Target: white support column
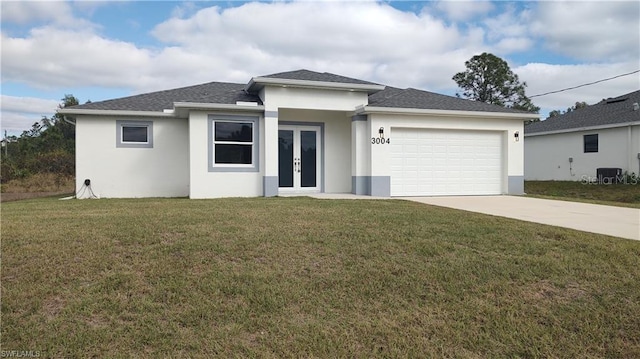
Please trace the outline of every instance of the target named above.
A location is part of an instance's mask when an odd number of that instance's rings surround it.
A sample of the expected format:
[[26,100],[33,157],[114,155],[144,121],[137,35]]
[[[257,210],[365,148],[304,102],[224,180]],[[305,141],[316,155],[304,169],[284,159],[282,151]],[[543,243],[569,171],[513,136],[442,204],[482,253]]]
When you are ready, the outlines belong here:
[[276,108],[275,110],[265,110],[264,143],[264,171],[263,182],[264,196],[267,197],[277,196],[279,184],[278,179],[278,159],[279,155],[278,150],[278,112]]
[[371,195],[370,183],[371,181],[370,174],[370,159],[368,137],[369,139],[368,120],[367,115],[357,115],[352,117],[352,137],[351,142],[352,172],[352,193],[359,195]]

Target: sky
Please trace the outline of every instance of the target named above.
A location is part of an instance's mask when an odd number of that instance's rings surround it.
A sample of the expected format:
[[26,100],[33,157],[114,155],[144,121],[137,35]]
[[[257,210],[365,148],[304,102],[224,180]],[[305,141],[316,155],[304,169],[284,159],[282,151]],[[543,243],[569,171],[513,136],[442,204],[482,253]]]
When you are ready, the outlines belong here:
[[542,119],[552,110],[563,110],[581,100],[591,104],[640,89],[640,74],[636,73],[588,86],[544,96],[537,95],[640,70],[640,1],[512,1],[351,1],[197,1],[185,2],[163,1],[0,1],[1,27],[1,130],[17,136],[45,116],[52,116],[65,94],[73,94],[80,102],[97,101],[215,81],[247,83],[252,77],[300,69],[327,72],[403,88],[409,87],[451,95],[460,91],[452,78],[455,73],[465,70],[464,62],[485,51],[503,58],[526,85],[526,93],[541,110]]

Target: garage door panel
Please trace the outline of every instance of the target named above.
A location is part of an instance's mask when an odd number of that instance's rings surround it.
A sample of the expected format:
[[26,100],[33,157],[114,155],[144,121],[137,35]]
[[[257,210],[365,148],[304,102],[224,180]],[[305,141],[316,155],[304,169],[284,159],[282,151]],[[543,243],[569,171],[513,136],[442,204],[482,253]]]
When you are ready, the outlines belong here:
[[414,129],[392,129],[392,159],[391,194],[395,196],[500,194],[502,190],[502,136],[501,132],[475,131],[457,131]]

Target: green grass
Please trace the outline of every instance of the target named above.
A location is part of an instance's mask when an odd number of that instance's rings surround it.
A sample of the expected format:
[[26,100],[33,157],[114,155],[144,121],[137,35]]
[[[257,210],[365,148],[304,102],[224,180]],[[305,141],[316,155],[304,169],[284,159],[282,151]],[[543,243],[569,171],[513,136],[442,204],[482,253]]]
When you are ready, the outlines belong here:
[[316,200],[304,198],[209,199],[63,200],[41,199],[2,204],[2,350],[38,350],[41,357],[390,357],[567,357],[640,357],[640,242],[396,200]]
[[610,184],[606,185],[602,184],[585,183],[578,181],[525,181],[525,193],[530,196],[544,198],[583,202],[636,208],[640,208],[640,184]]

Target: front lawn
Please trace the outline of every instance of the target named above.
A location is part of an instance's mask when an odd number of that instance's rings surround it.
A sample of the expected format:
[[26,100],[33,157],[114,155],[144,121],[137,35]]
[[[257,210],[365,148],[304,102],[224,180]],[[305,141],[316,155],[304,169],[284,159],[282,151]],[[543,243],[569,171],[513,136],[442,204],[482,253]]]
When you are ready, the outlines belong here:
[[640,242],[396,200],[317,200],[306,198],[259,198],[212,200],[164,199],[114,200],[31,200],[2,204],[2,351],[36,351],[42,357],[468,357],[640,357]]
[[524,189],[526,194],[531,196],[544,198],[593,203],[627,207],[640,208],[640,184],[608,184],[586,183],[578,181],[525,181]]

